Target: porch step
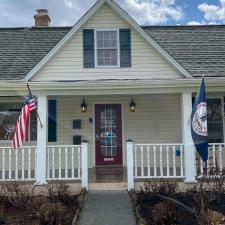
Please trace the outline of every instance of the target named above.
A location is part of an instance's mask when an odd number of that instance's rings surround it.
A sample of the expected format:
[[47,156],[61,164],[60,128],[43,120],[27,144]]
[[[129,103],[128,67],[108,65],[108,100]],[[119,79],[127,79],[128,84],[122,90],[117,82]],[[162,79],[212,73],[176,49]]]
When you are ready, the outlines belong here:
[[89,190],[92,191],[112,191],[127,190],[127,183],[125,182],[120,182],[116,183],[89,183]]

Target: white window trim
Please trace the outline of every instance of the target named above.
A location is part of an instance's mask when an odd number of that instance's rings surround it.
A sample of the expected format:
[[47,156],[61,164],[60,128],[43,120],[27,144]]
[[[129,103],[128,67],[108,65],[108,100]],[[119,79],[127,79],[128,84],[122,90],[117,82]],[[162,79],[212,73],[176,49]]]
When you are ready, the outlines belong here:
[[[95,68],[119,68],[120,66],[120,47],[119,32],[119,28],[114,29],[112,28],[108,29],[110,28],[95,28],[94,31],[94,50],[95,64]],[[117,51],[118,49],[117,54],[117,65],[113,66],[114,65],[104,65],[102,66],[97,64],[97,31],[116,31],[117,33]]]

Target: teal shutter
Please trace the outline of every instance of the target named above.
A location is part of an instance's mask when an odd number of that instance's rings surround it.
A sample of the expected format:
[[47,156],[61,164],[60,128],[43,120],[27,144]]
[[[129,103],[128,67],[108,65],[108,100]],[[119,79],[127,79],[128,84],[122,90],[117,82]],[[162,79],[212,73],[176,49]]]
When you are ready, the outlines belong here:
[[48,142],[56,142],[57,138],[56,137],[56,127],[57,123],[56,119],[57,121],[56,114],[56,100],[48,100]]
[[120,67],[131,67],[131,40],[130,29],[120,29]]
[[83,32],[83,60],[84,68],[93,68],[94,66],[94,30],[92,29],[84,29]]

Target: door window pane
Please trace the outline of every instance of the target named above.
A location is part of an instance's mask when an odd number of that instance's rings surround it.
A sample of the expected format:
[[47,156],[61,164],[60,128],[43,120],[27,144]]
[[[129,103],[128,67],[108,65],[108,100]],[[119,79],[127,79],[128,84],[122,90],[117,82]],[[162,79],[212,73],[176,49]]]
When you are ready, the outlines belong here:
[[117,156],[117,139],[116,126],[117,128],[116,121],[116,112],[113,108],[109,107],[107,109],[107,107],[103,109],[100,114],[100,137],[101,151],[101,155],[104,157],[113,157]]

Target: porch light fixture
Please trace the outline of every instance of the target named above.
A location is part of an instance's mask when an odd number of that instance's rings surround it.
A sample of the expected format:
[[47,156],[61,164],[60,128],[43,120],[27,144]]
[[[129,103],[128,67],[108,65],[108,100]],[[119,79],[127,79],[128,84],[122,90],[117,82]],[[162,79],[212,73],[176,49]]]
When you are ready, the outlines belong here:
[[135,112],[136,107],[136,103],[134,102],[133,97],[129,105],[130,107],[130,112]]
[[81,112],[86,112],[87,110],[87,105],[83,97],[83,100],[80,106],[81,106]]

